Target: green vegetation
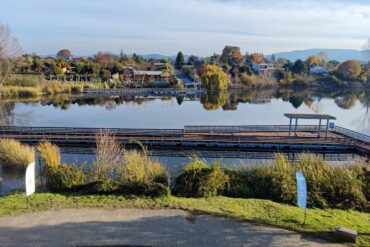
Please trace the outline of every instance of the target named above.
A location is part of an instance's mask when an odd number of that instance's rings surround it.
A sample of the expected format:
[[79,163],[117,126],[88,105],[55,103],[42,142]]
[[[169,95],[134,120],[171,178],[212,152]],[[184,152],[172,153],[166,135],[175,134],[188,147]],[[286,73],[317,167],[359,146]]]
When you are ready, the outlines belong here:
[[204,72],[201,75],[202,82],[202,86],[210,90],[223,90],[228,88],[228,75],[215,65],[208,65],[204,68]]
[[26,145],[24,145],[17,141],[9,139],[3,139],[1,140],[0,141],[0,165],[10,167],[14,167],[23,168],[34,161],[34,152],[32,148]]
[[177,55],[175,62],[175,65],[177,68],[181,68],[184,64],[185,66],[185,59],[183,53],[180,51]]
[[175,194],[188,197],[209,197],[218,195],[224,188],[228,181],[228,177],[221,168],[219,163],[215,162],[213,166],[209,166],[206,162],[196,157],[194,157],[191,162],[187,164],[184,168],[182,173],[176,180],[174,191]]
[[207,197],[217,195],[236,197],[268,199],[278,202],[288,203],[293,205],[296,204],[296,190],[291,188],[296,188],[295,171],[301,171],[305,176],[307,181],[308,193],[308,207],[351,209],[370,211],[370,206],[368,194],[369,174],[369,164],[360,164],[352,168],[331,166],[323,159],[318,156],[305,154],[301,156],[300,160],[296,162],[290,162],[283,156],[278,155],[275,159],[273,164],[269,165],[264,165],[245,170],[236,170],[220,169],[219,165],[214,165],[212,168],[203,161],[198,159],[194,160],[184,168],[183,173],[177,178],[174,193],[181,196],[198,197]]
[[124,149],[116,142],[114,138],[107,133],[102,133],[97,138],[97,142],[96,157],[92,169],[87,169],[85,165],[79,166],[68,164],[61,164],[60,157],[60,151],[55,145],[45,142],[38,145],[37,149],[45,165],[45,169],[43,172],[46,182],[46,188],[51,191],[59,192],[72,191],[78,191],[88,193],[122,193],[152,196],[160,196],[170,194],[169,186],[170,184],[168,172],[160,163],[149,159],[145,151],[141,153],[137,151],[128,151]]
[[24,194],[15,194],[0,198],[0,216],[11,215],[17,215],[28,212],[67,208],[83,208],[87,207],[114,208],[136,208],[153,209],[168,208],[181,209],[193,212],[210,214],[218,216],[228,217],[233,219],[251,221],[270,225],[296,231],[331,241],[335,241],[334,231],[337,226],[343,226],[357,230],[360,234],[356,246],[370,246],[370,214],[349,210],[327,209],[309,209],[307,213],[307,220],[305,225],[302,224],[303,220],[303,210],[296,207],[265,200],[253,199],[239,199],[223,197],[197,198],[181,198],[170,196],[155,198],[134,197],[115,195],[89,195],[67,194],[36,193],[30,199],[30,207],[27,207],[26,200]]

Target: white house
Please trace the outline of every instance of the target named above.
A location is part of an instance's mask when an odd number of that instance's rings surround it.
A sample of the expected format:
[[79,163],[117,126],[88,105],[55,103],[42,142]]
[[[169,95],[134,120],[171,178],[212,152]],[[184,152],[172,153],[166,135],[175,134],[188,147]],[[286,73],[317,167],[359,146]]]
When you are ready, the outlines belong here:
[[257,72],[259,73],[272,70],[275,70],[275,68],[273,64],[269,63],[255,63],[252,65],[252,69]]
[[330,73],[330,71],[322,67],[315,65],[314,65],[310,67],[309,72],[311,74],[321,74],[325,75],[326,73],[326,75]]

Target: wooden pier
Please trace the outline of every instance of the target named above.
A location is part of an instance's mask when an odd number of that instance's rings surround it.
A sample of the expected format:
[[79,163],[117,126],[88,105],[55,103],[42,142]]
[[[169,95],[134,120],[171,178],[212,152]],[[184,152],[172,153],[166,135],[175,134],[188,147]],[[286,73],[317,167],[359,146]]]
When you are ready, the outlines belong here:
[[14,127],[6,126],[0,127],[0,138],[10,138],[19,140],[25,143],[35,143],[45,140],[62,145],[95,145],[97,135],[103,131],[109,132],[120,143],[124,145],[136,145],[138,141],[144,145],[163,148],[168,147],[207,148],[216,150],[225,148],[243,150],[253,149],[274,150],[297,150],[310,152],[319,150],[336,151],[357,152],[370,157],[370,137],[338,126],[328,130],[327,136],[322,137],[318,137],[317,133],[320,127],[312,125],[302,125],[297,127],[296,136],[289,136],[289,125],[258,125],[256,126],[186,126],[182,129],[146,129],[112,128],[107,129],[91,128],[51,127]]

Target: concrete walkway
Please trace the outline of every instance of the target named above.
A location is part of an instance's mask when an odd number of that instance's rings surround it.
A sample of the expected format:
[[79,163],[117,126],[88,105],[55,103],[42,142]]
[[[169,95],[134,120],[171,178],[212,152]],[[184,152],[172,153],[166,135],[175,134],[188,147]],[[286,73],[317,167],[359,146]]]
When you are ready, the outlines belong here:
[[280,229],[238,222],[222,218],[204,215],[195,216],[180,210],[151,210],[129,209],[67,209],[63,210],[34,213],[13,217],[0,217],[0,246],[134,246],[175,246],[189,246],[193,247],[202,246],[222,247],[231,246],[333,246],[340,246],[313,239],[307,239],[296,233]]

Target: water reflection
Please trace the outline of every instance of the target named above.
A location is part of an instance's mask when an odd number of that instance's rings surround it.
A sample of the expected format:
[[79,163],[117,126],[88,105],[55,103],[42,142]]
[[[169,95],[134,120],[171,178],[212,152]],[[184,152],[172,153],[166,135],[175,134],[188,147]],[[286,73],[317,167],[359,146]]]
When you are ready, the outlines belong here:
[[[370,133],[370,118],[369,114],[370,98],[370,90],[363,89],[343,90],[305,88],[301,89],[272,89],[263,90],[235,90],[210,92],[206,95],[199,98],[180,95],[176,97],[144,96],[102,95],[84,95],[78,96],[60,95],[30,99],[4,100],[0,102],[0,125],[35,125],[54,126],[56,122],[61,126],[78,126],[111,127],[177,128],[189,124],[286,124],[281,117],[285,112],[314,113],[330,113],[340,118],[338,125],[366,133]],[[100,119],[95,123],[92,119],[95,114],[100,114],[106,121]],[[252,115],[253,119],[244,120],[246,115]],[[62,121],[58,121],[59,116],[63,116]],[[171,115],[174,119],[167,119]],[[84,120],[82,116],[90,120]]]

